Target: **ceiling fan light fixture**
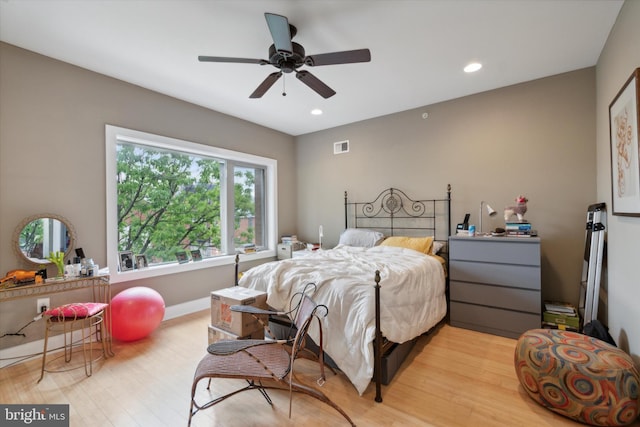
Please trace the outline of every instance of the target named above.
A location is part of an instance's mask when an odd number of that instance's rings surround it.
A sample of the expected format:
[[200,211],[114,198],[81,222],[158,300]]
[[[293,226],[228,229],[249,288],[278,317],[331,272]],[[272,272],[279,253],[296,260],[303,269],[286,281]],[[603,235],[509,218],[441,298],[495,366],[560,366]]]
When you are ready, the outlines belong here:
[[472,73],[477,71],[481,69],[482,68],[482,64],[478,62],[473,62],[464,67],[464,71],[467,73]]
[[322,115],[323,113],[323,111],[321,109],[317,108],[313,109],[311,111],[312,116],[313,115]]
[[[358,63],[371,61],[370,49],[362,49],[324,53],[307,56],[302,45],[292,41],[297,32],[295,26],[289,24],[288,19],[284,16],[265,12],[265,16],[273,42],[268,51],[268,60],[262,59],[208,56],[198,56],[199,62],[240,63],[266,65],[271,65],[279,70],[269,75],[250,96],[250,98],[261,98],[270,87],[285,74],[294,73],[299,80],[325,99],[329,98],[337,93],[307,70],[298,70],[303,66],[311,67],[320,66]],[[281,94],[286,97],[286,91]]]

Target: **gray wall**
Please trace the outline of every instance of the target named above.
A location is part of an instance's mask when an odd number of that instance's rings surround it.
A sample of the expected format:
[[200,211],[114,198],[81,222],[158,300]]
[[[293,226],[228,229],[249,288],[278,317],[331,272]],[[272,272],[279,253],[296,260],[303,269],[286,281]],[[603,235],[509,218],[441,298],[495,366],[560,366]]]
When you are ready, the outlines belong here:
[[[529,198],[527,217],[542,238],[542,286],[544,298],[578,303],[587,206],[596,201],[595,92],[595,68],[589,68],[373,119],[303,136],[297,138],[298,188],[298,234],[304,238],[317,240],[318,225],[323,224],[326,246],[335,245],[343,228],[343,192],[348,189],[351,200],[370,200],[384,188],[393,186],[403,189],[415,198],[444,197],[447,183],[452,185],[452,220],[454,225],[462,221],[465,212],[471,213],[471,223],[478,224],[479,206],[483,199],[500,213],[490,219],[485,215],[482,225],[486,231],[504,225],[503,210],[521,193]],[[350,153],[333,155],[333,141],[350,140]],[[428,119],[421,118],[424,112],[428,113]]]
[[[16,257],[9,243],[15,228],[23,218],[43,212],[57,213],[70,220],[77,232],[79,246],[101,266],[106,265],[105,226],[106,211],[105,190],[105,123],[272,158],[278,160],[279,223],[281,233],[295,233],[295,211],[290,207],[296,205],[295,178],[295,141],[291,136],[169,97],[0,42],[0,276],[15,268],[33,268]],[[114,294],[127,287],[143,285],[153,287],[162,294],[167,306],[205,297],[212,291],[233,284],[233,266],[226,266],[114,285]],[[34,317],[36,301],[29,299],[0,304],[0,335],[17,330]],[[26,331],[28,338],[4,337],[0,343],[1,348],[20,344],[40,335],[42,324],[34,323]],[[67,302],[57,295],[52,304]]]
[[[635,68],[640,66],[640,1],[634,0],[625,2],[598,61],[596,78],[597,86],[597,192],[599,199],[606,201],[611,207],[611,170],[609,124],[609,105]],[[625,217],[609,215],[607,236],[608,248],[608,324],[612,335],[620,347],[630,353],[640,367],[640,286],[638,276],[638,265],[640,250],[640,218]]]

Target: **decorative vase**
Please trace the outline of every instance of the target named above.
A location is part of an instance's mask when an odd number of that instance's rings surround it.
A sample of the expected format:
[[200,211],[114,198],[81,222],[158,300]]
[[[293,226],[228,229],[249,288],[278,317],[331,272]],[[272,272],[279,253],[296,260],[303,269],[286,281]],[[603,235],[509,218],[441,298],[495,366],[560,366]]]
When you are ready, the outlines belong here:
[[56,265],[57,269],[57,277],[60,278],[64,278],[64,252],[58,251],[56,252],[51,252],[48,258],[47,259],[51,262]]

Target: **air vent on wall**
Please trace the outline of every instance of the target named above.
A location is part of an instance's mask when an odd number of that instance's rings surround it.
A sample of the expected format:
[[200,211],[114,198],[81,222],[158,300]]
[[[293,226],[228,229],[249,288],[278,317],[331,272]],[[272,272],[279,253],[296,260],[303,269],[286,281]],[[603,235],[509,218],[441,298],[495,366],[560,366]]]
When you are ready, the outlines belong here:
[[349,140],[345,140],[345,141],[334,142],[334,154],[341,154],[349,152]]

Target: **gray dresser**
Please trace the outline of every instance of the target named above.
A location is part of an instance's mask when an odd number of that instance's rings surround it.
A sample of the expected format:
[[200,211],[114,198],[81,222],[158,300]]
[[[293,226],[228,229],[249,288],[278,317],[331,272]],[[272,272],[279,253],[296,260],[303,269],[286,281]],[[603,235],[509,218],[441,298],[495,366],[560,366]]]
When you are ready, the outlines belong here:
[[513,338],[517,338],[527,330],[541,327],[541,271],[540,238],[534,237],[523,238],[515,237],[481,237],[451,236],[450,241],[450,325]]

